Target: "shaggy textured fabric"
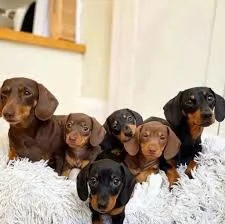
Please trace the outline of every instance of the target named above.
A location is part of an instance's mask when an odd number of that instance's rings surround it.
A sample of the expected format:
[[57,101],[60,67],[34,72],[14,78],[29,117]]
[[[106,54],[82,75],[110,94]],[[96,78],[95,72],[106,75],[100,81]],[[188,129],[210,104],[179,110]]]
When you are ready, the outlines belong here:
[[[190,180],[183,172],[185,167],[180,167],[179,171],[181,175],[179,183],[170,193],[168,190],[168,182],[163,172],[156,175],[151,175],[145,183],[136,185],[133,197],[130,200],[126,207],[126,213],[125,224],[168,224],[173,223],[192,224],[218,224],[225,223],[225,140],[218,137],[206,137],[203,141],[204,152],[196,159],[200,164],[196,172],[193,172],[194,178]],[[70,178],[73,180],[67,180],[62,177],[59,177],[42,161],[35,163],[31,163],[26,160],[18,160],[6,165],[6,157],[8,145],[7,137],[6,133],[0,136],[0,224],[87,224],[91,223],[90,214],[88,207],[88,203],[80,201],[77,195],[75,182],[77,173],[77,170],[72,171]]]

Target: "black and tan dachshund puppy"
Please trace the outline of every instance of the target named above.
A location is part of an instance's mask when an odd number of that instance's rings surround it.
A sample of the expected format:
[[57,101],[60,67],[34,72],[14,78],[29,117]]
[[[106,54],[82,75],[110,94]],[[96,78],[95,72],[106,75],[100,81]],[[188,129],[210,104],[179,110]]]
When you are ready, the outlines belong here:
[[225,102],[224,98],[214,92],[211,88],[203,87],[196,87],[187,89],[178,93],[178,95],[172,99],[163,107],[165,116],[167,120],[170,124],[172,128],[181,141],[181,148],[179,153],[175,160],[177,164],[186,164],[188,165],[186,173],[191,178],[191,170],[196,167],[196,163],[193,158],[202,150],[201,141],[201,135],[203,131],[204,127],[207,127],[211,125],[215,122],[215,118],[219,122],[223,121],[225,117]]
[[102,143],[101,144],[102,149],[107,153],[111,153],[112,152],[117,157],[118,161],[123,161],[125,154],[124,147],[130,139],[131,140],[135,133],[136,127],[142,124],[143,120],[142,116],[138,113],[132,110],[128,109],[121,109],[116,111],[115,111],[110,115],[108,117],[103,125],[106,131],[106,134],[104,139]]
[[[125,216],[125,207],[129,200],[131,196],[136,182],[135,179],[126,166],[121,163],[111,160],[107,159],[103,159],[91,163],[81,170],[77,177],[77,188],[78,194],[81,200],[85,201],[89,198],[89,205],[92,212],[92,223],[96,224],[98,223],[102,223],[102,219],[101,215],[105,214],[110,215],[112,220],[112,224],[122,224],[124,220]],[[90,189],[90,195],[88,192],[88,186]]]

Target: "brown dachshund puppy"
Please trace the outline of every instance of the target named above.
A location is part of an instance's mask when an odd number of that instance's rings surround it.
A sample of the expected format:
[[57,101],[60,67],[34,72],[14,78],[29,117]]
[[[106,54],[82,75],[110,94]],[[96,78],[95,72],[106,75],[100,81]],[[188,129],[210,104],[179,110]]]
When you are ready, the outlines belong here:
[[174,98],[167,102],[163,108],[165,116],[171,127],[176,134],[179,138],[181,142],[181,148],[179,152],[174,161],[176,165],[183,164],[187,164],[187,169],[185,172],[190,178],[192,177],[191,173],[192,169],[196,167],[196,163],[194,159],[199,153],[202,149],[201,140],[201,136],[204,128],[212,125],[215,121],[222,122],[225,117],[225,102],[224,98],[214,92],[211,88],[203,87],[194,87],[180,92]]
[[105,130],[103,126],[94,118],[82,113],[73,113],[68,116],[65,126],[65,140],[68,147],[67,148],[65,156],[65,161],[63,171],[63,175],[68,176],[72,168],[82,168],[88,164],[89,162],[94,160],[101,151],[99,144],[103,141],[105,134]]
[[53,116],[53,114],[58,104],[57,100],[43,85],[38,83],[33,80],[25,78],[13,78],[11,79],[5,80],[0,90],[0,115],[9,123],[10,127],[8,135],[9,135],[9,144],[10,148],[9,153],[9,160],[15,159],[17,157],[26,157],[33,161],[37,161],[42,159],[49,160],[48,164],[60,174],[62,171],[64,154],[63,149],[64,145],[63,136],[63,131]]
[[[125,162],[133,175],[135,175],[138,182],[146,181],[148,175],[152,173],[157,173],[159,168],[160,160],[162,156],[165,160],[169,160],[172,158],[178,153],[180,146],[180,141],[171,129],[167,126],[157,121],[150,121],[152,122],[145,123],[137,128],[135,137],[132,142],[128,145],[126,149],[131,154],[135,156],[126,155]],[[169,175],[168,178],[171,185],[179,176],[175,168],[173,171],[176,178],[172,180]]]
[[[83,169],[80,172],[77,177],[77,187],[78,195],[81,200],[85,201],[89,198],[89,206],[92,212],[92,224],[98,224],[103,223],[101,215],[105,214],[110,215],[112,220],[111,224],[122,224],[124,220],[125,216],[125,207],[129,200],[132,194],[134,187],[136,183],[135,179],[126,166],[121,163],[108,159],[102,159],[91,163]],[[88,187],[90,190],[89,192]]]

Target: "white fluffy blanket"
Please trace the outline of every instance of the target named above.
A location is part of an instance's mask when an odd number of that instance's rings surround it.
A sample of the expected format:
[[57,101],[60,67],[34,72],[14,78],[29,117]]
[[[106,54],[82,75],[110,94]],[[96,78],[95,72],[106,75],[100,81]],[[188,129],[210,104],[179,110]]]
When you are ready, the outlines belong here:
[[[168,183],[163,171],[159,174],[150,176],[147,182],[143,184],[137,184],[133,196],[126,207],[126,213],[125,224],[164,224],[177,223],[190,224],[195,223],[208,224],[216,224],[225,223],[225,140],[218,137],[205,137],[203,140],[204,151],[197,160],[200,164],[196,172],[193,173],[194,179],[190,180],[187,176],[183,174],[184,167],[180,167],[181,178],[178,185],[170,192],[168,190]],[[59,177],[42,161],[35,163],[31,163],[26,160],[15,161],[10,164],[6,165],[7,135],[0,135],[0,224],[87,224],[91,223],[90,213],[86,202],[80,201],[77,195],[75,181],[71,180],[66,180],[62,177]],[[71,176],[72,179],[76,179],[76,169]]]

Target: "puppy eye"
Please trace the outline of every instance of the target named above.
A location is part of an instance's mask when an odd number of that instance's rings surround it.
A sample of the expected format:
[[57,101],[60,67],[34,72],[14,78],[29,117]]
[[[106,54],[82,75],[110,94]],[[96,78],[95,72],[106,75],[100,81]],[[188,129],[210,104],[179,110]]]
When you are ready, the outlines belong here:
[[7,97],[8,96],[2,93],[0,97],[1,97],[2,100],[6,99]]
[[70,123],[67,123],[66,127],[69,128],[73,127],[72,126],[72,123],[68,122]]
[[89,184],[93,186],[97,184],[97,179],[94,177],[93,177],[89,180]]
[[143,136],[143,137],[147,138],[145,137],[148,137],[148,133],[144,133]]
[[194,104],[194,100],[192,99],[188,99],[186,102],[187,105],[193,105]]
[[164,136],[160,136],[160,140],[165,140],[167,138]]
[[133,117],[131,116],[127,116],[127,120],[130,121],[134,120],[133,119]]
[[117,123],[113,123],[112,125],[112,129],[116,129],[117,127]]
[[88,132],[89,131],[89,127],[85,125],[82,127],[82,129],[84,132]]
[[31,95],[31,92],[25,89],[24,91],[24,95],[28,96]]
[[113,185],[118,186],[120,184],[120,180],[118,178],[114,178],[113,181]]
[[207,98],[208,101],[210,102],[214,100],[214,99],[213,95],[208,95]]

